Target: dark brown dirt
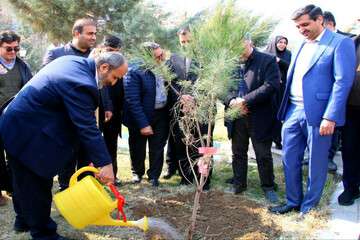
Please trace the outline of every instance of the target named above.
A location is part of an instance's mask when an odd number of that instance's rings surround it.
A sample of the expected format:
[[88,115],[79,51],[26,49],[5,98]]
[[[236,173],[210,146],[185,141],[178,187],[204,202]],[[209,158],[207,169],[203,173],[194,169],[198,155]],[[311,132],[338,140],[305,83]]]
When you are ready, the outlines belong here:
[[[281,234],[281,228],[268,216],[266,216],[266,210],[264,206],[241,196],[237,196],[217,191],[212,191],[202,196],[200,210],[197,222],[195,239],[205,238],[208,239],[277,239]],[[180,233],[185,234],[190,224],[190,219],[192,211],[194,193],[188,193],[183,195],[169,196],[150,202],[142,200],[134,203],[134,207],[131,208],[135,219],[140,218],[144,216],[160,218],[175,226]],[[161,234],[151,233],[149,239],[166,239],[166,237],[162,237]]]

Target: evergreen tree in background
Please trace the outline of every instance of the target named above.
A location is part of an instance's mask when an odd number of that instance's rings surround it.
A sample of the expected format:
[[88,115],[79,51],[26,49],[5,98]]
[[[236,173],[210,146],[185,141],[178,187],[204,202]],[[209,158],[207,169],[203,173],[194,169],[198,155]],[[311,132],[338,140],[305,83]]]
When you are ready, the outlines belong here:
[[[25,59],[31,66],[33,70],[37,71],[41,66],[41,60],[45,50],[52,43],[56,45],[65,43],[72,39],[71,29],[75,20],[79,18],[86,17],[95,18],[98,22],[98,42],[102,41],[102,35],[107,34],[112,34],[123,39],[125,51],[140,45],[143,41],[153,41],[157,42],[167,49],[173,50],[178,46],[178,42],[176,34],[178,27],[176,24],[169,25],[168,21],[169,14],[163,12],[160,7],[147,1],[137,0],[81,0],[77,1],[69,0],[7,0],[1,1],[0,8],[7,15],[7,19],[0,15],[1,21],[7,21],[9,24],[0,23],[1,29],[12,29],[18,32],[22,37],[22,47],[27,50]],[[190,17],[186,22],[193,21]]]
[[125,50],[137,47],[142,43],[146,41],[153,41],[158,43],[164,48],[173,50],[177,45],[178,42],[176,34],[176,27],[167,27],[166,24],[170,13],[165,13],[161,10],[159,6],[149,3],[141,2],[132,9],[123,15],[122,23],[124,28],[122,30],[117,28],[112,29],[113,31],[109,33],[118,34],[123,41],[125,46]]
[[136,46],[145,41],[154,41],[169,49],[174,49],[177,45],[177,38],[176,36],[177,26],[166,26],[169,15],[168,13],[164,13],[160,7],[147,1],[137,0],[81,0],[77,1],[69,0],[12,0],[7,2],[9,2],[17,16],[32,27],[33,31],[39,33],[46,34],[49,40],[55,44],[68,42],[71,38],[71,29],[75,20],[84,17],[89,17],[98,21],[98,42],[100,42],[104,34],[109,33],[123,38],[125,50]]
[[32,27],[35,32],[45,33],[52,42],[56,43],[58,42],[63,43],[69,41],[71,38],[71,29],[74,22],[77,18],[89,17],[93,18],[102,24],[100,30],[105,29],[117,32],[121,32],[124,30],[123,19],[124,13],[132,9],[140,0],[80,0],[76,1],[70,0],[12,0],[8,1],[13,7],[18,17],[22,19]]

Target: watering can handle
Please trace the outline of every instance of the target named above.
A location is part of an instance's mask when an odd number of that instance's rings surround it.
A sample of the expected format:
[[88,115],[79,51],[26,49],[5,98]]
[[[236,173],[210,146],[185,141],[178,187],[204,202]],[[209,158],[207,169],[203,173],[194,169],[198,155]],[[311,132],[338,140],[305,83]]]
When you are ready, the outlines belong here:
[[74,173],[70,179],[69,184],[70,187],[77,183],[79,175],[85,172],[88,172],[99,173],[99,170],[97,168],[89,166],[85,166],[87,167],[83,167],[78,170]]

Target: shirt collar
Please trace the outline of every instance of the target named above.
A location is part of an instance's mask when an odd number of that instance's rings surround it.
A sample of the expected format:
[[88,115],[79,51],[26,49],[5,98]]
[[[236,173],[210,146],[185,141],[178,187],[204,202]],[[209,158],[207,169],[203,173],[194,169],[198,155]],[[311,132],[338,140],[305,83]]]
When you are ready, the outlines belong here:
[[0,57],[0,63],[5,67],[10,70],[14,67],[16,61],[16,57],[12,62],[8,63],[6,62],[4,58]]

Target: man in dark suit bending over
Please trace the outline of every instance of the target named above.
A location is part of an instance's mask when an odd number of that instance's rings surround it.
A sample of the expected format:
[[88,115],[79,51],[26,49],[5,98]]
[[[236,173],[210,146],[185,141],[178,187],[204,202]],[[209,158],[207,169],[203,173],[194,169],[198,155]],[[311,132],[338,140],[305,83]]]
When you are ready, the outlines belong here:
[[112,162],[102,136],[96,125],[95,110],[98,106],[99,90],[102,86],[114,85],[127,71],[127,64],[123,56],[118,53],[103,53],[94,60],[76,56],[66,56],[55,60],[47,65],[27,83],[9,105],[4,109],[0,119],[0,136],[9,157],[9,162],[13,175],[13,185],[14,189],[13,198],[14,208],[16,215],[14,230],[19,232],[30,231],[32,239],[51,240],[66,239],[56,234],[56,224],[50,217],[51,203],[52,199],[51,190],[54,176],[66,166],[70,161],[74,161],[74,154],[80,143],[96,167],[100,167],[99,179],[104,182],[113,182],[114,178]]

